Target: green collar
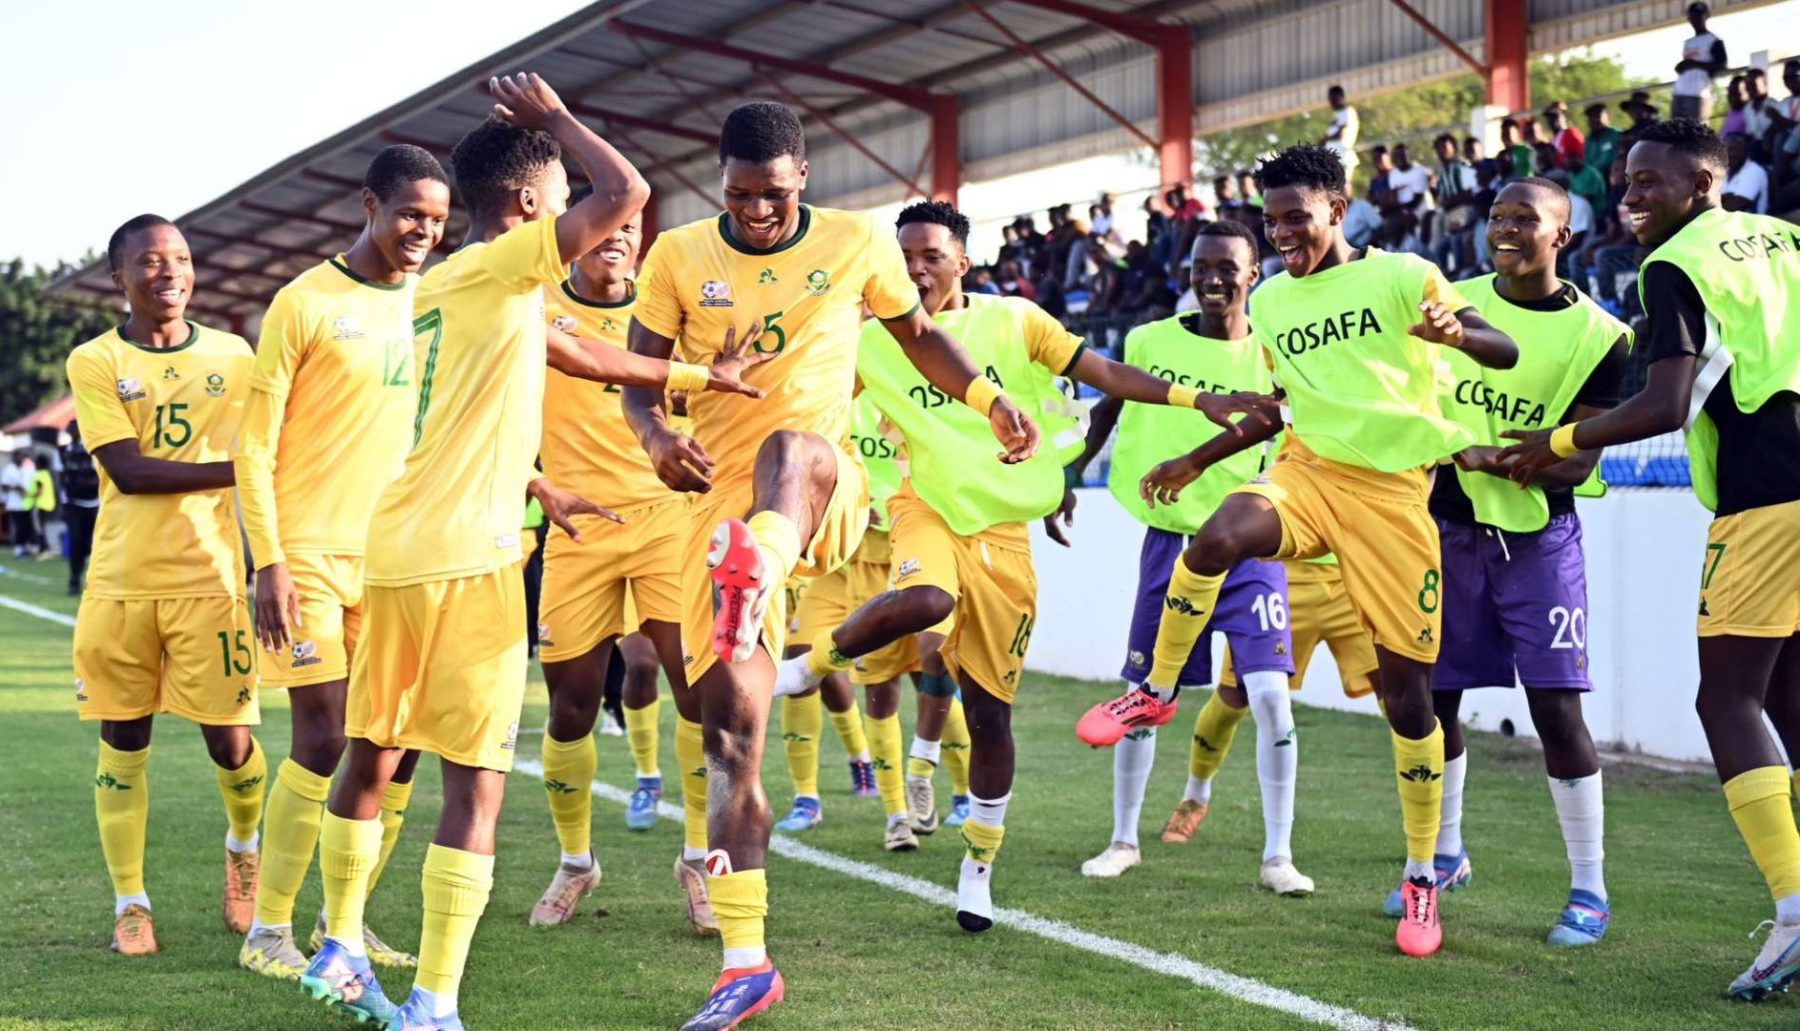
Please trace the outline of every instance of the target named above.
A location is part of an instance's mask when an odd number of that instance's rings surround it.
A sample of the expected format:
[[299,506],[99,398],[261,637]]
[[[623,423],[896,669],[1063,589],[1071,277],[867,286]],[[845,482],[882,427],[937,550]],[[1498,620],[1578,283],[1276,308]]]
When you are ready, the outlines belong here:
[[329,264],[360,285],[367,286],[378,290],[393,291],[401,290],[407,285],[404,276],[401,282],[392,284],[384,283],[367,279],[350,268],[344,254],[340,254],[327,260]]
[[718,230],[725,243],[733,249],[746,255],[761,256],[776,254],[795,246],[804,238],[810,226],[811,210],[809,205],[801,204],[798,226],[793,236],[771,248],[764,250],[750,247],[737,240],[732,234],[730,228],[730,214],[722,211],[718,217]]
[[116,330],[120,338],[138,349],[152,353],[161,354],[171,353],[185,349],[195,343],[199,336],[199,326],[191,320],[184,320],[189,328],[189,334],[183,342],[174,346],[165,348],[157,348],[134,340],[126,333],[126,323],[119,324]]
[[629,288],[627,297],[623,300],[618,302],[605,302],[593,301],[579,295],[572,285],[572,278],[566,278],[561,285],[562,292],[571,301],[582,306],[600,309],[617,309],[631,305],[635,300],[636,291],[635,281],[627,280]]

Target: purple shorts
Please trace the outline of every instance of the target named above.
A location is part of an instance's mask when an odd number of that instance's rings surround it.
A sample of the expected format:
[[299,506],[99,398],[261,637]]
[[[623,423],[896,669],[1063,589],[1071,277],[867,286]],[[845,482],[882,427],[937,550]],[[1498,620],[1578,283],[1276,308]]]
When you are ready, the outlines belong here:
[[[1213,681],[1210,640],[1213,633],[1225,633],[1237,674],[1277,671],[1290,675],[1294,673],[1293,649],[1286,608],[1287,586],[1285,569],[1279,562],[1245,559],[1228,571],[1211,619],[1198,640],[1178,680],[1181,687],[1209,686]],[[1174,563],[1188,540],[1181,534],[1148,527],[1141,548],[1138,587],[1128,637],[1128,653],[1120,676],[1133,683],[1142,683],[1149,675],[1154,647]]]
[[1442,549],[1443,615],[1441,648],[1433,679],[1435,689],[1456,690],[1521,683],[1530,688],[1591,690],[1588,670],[1585,565],[1580,522],[1573,513],[1554,516],[1543,531],[1517,535],[1493,529],[1438,521]]

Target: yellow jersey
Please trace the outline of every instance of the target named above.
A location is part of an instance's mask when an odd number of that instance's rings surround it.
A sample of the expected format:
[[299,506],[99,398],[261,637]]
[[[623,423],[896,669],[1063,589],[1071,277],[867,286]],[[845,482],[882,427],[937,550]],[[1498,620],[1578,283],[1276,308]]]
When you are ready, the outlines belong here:
[[[136,440],[141,455],[166,461],[202,463],[231,461],[233,440],[242,420],[255,355],[244,338],[190,322],[188,339],[173,348],[153,349],[131,341],[121,326],[75,348],[66,364],[83,442],[90,452],[122,440]],[[174,494],[124,494],[96,460],[101,500],[87,582],[87,596],[108,600],[243,595],[245,577],[242,544],[231,488]]]
[[[544,426],[540,455],[545,473],[557,486],[604,507],[617,511],[669,498],[672,492],[657,476],[648,457],[624,418],[621,387],[574,378],[552,369],[547,371],[544,393]],[[585,300],[566,279],[558,289],[547,292],[546,312],[553,327],[579,337],[624,350],[635,294],[614,305]]]
[[726,329],[761,320],[762,332],[753,347],[778,357],[748,370],[744,379],[767,392],[762,400],[710,391],[688,397],[693,434],[715,461],[715,485],[749,479],[760,443],[778,429],[814,432],[848,450],[852,394],[863,305],[880,319],[893,320],[908,316],[920,301],[894,233],[868,215],[802,205],[796,234],[767,252],[749,249],[731,237],[727,213],[660,233],[645,258],[633,318],[657,334],[680,341],[683,359],[709,365],[722,351]]
[[371,585],[397,586],[483,575],[521,560],[520,532],[541,435],[546,355],[544,288],[554,289],[564,275],[552,217],[517,225],[490,242],[466,244],[421,277],[414,298],[414,357],[419,399],[412,427],[412,446],[400,475],[383,490],[369,527],[365,579]]
[[399,475],[408,449],[416,399],[413,365],[412,305],[416,276],[393,285],[364,281],[339,255],[302,273],[277,293],[263,322],[248,403],[234,461],[243,522],[256,568],[286,561],[286,552],[346,555],[363,555],[371,516],[382,489]]

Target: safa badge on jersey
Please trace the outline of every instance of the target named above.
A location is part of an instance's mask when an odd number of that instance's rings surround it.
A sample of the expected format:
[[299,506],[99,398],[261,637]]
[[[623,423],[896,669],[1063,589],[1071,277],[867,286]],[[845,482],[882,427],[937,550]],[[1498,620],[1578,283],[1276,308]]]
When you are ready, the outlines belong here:
[[724,281],[709,280],[702,283],[699,305],[703,307],[732,307],[734,303],[731,294],[730,284]]

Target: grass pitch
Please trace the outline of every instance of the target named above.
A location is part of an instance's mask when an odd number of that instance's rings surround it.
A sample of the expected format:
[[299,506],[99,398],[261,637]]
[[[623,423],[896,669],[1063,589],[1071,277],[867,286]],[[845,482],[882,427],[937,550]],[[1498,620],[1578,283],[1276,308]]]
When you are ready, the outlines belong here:
[[[1117,686],[1030,677],[1015,718],[1020,771],[994,883],[996,903],[1242,976],[1374,1019],[1421,1028],[1800,1027],[1800,997],[1752,1006],[1727,1002],[1721,992],[1759,948],[1745,936],[1772,908],[1711,777],[1608,767],[1608,869],[1615,928],[1600,947],[1571,953],[1542,943],[1566,893],[1567,868],[1539,757],[1529,745],[1473,734],[1465,827],[1476,870],[1473,886],[1444,898],[1445,951],[1424,962],[1397,955],[1380,903],[1398,874],[1402,841],[1385,729],[1370,718],[1303,707],[1296,856],[1319,889],[1310,899],[1281,900],[1255,888],[1262,835],[1249,724],[1216,784],[1212,816],[1190,846],[1162,846],[1155,832],[1181,792],[1193,698],[1165,733],[1144,813],[1144,863],[1116,882],[1088,882],[1076,871],[1110,836],[1111,754],[1082,748],[1070,733],[1076,716]],[[224,816],[197,730],[175,718],[157,723],[147,873],[162,953],[129,961],[108,952],[111,896],[92,819],[95,728],[75,721],[67,627],[0,608],[0,881],[9,899],[0,929],[0,1029],[238,1029],[280,1031],[346,1026],[289,986],[235,968],[238,943],[218,922]],[[1306,1021],[1116,959],[1101,958],[1003,924],[981,937],[958,931],[949,909],[816,866],[772,856],[769,948],[789,981],[788,1001],[751,1025],[769,1028],[1292,1028]],[[718,944],[688,936],[669,872],[681,829],[667,820],[646,834],[627,833],[619,805],[596,800],[595,825],[604,884],[571,926],[531,929],[524,918],[555,867],[557,847],[537,780],[516,774],[502,822],[495,892],[478,934],[461,998],[464,1020],[475,1029],[673,1028],[698,1008],[717,970]],[[832,740],[822,754],[825,824],[800,839],[818,849],[953,889],[961,848],[942,830],[909,856],[882,852],[879,802],[850,798],[842,752]],[[418,871],[438,805],[436,764],[425,762],[401,844],[370,906],[370,923],[397,946],[418,940]],[[60,564],[0,563],[0,595],[71,615]],[[265,692],[261,740],[273,766],[287,753],[287,711],[281,692]],[[628,787],[632,771],[623,738],[601,738],[601,780]],[[778,740],[772,741],[765,778],[772,803],[784,810],[790,790]],[[663,770],[675,802],[671,707],[664,705]],[[315,867],[296,912],[314,913],[320,898]],[[543,688],[535,685],[523,726],[542,726]],[[399,1000],[408,977],[387,975],[383,986]],[[537,736],[522,737],[521,758],[536,758]]]

